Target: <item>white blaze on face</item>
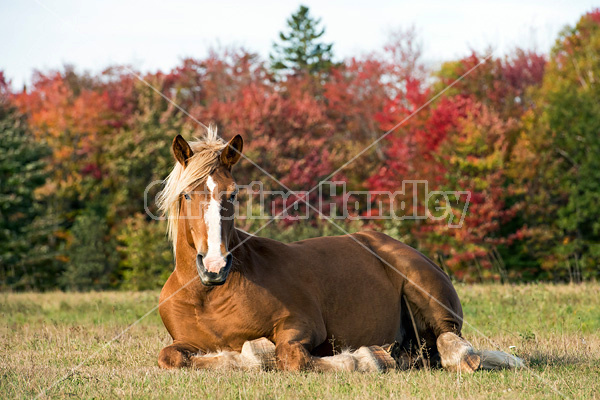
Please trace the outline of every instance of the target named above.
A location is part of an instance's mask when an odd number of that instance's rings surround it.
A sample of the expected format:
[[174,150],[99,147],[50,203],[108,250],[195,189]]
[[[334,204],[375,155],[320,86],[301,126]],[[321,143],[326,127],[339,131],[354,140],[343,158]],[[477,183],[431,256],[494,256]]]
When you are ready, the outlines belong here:
[[210,191],[210,199],[208,208],[204,215],[204,219],[207,229],[208,234],[207,243],[208,248],[207,253],[203,260],[203,263],[208,272],[218,273],[226,263],[224,258],[221,253],[221,242],[222,238],[221,231],[221,223],[220,202],[213,197],[216,186],[216,184],[210,175],[207,180],[207,186]]

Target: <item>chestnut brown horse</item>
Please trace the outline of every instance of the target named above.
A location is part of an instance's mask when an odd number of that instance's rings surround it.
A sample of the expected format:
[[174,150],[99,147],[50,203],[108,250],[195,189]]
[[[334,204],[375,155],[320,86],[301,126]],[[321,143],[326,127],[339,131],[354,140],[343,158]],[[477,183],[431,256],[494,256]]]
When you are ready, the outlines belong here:
[[[158,363],[163,368],[214,368],[306,370],[342,370],[381,371],[398,366],[407,368],[423,348],[431,362],[450,370],[471,372],[479,368],[513,367],[521,365],[520,359],[501,352],[477,351],[461,336],[463,318],[460,301],[449,277],[436,265],[421,253],[382,233],[364,232],[344,236],[316,238],[288,244],[251,235],[235,228],[233,218],[236,186],[231,169],[240,159],[243,142],[239,135],[227,143],[218,137],[215,129],[209,129],[205,137],[189,143],[179,135],[174,139],[172,148],[176,162],[160,197],[160,206],[169,220],[169,232],[174,245],[176,267],[161,291],[159,312],[174,342],[160,351]],[[396,361],[382,346],[396,342]]]

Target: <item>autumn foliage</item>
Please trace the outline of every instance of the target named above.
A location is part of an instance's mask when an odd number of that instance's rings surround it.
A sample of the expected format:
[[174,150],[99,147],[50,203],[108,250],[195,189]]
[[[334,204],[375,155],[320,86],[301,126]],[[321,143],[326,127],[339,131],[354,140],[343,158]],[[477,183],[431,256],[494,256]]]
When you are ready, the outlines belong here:
[[[453,278],[470,281],[577,280],[598,277],[600,253],[600,108],[600,65],[595,55],[600,51],[600,12],[596,10],[583,16],[577,26],[562,32],[551,55],[518,49],[503,58],[474,53],[430,71],[422,64],[417,39],[413,30],[395,32],[382,51],[327,65],[327,72],[298,71],[283,78],[264,61],[248,50],[233,48],[211,52],[205,59],[186,59],[170,71],[141,75],[127,67],[113,67],[98,75],[82,74],[67,66],[61,71],[37,72],[27,90],[11,91],[2,74],[2,96],[3,118],[24,118],[29,139],[43,147],[46,179],[36,187],[32,198],[39,206],[28,222],[43,234],[24,233],[39,254],[25,252],[2,268],[0,287],[129,288],[151,288],[160,284],[171,262],[162,225],[144,214],[144,192],[149,183],[165,178],[172,164],[169,143],[177,133],[189,138],[203,131],[196,121],[215,123],[227,139],[238,133],[244,136],[246,160],[235,170],[238,182],[262,181],[266,188],[281,189],[280,183],[293,190],[309,190],[342,166],[329,180],[346,181],[349,190],[398,191],[404,179],[428,181],[428,190],[469,192],[468,207],[461,227],[448,227],[448,219],[341,222],[345,230],[380,229],[414,246],[439,263]],[[285,241],[325,234],[344,234],[314,214],[310,221],[278,221],[260,232]],[[418,191],[417,202],[411,193],[399,200],[423,212],[432,212],[424,191]],[[439,199],[451,202],[452,218],[458,218],[467,197]],[[239,221],[246,230],[258,229],[265,221]],[[347,166],[343,164],[371,144],[371,148]],[[38,271],[51,270],[54,281]],[[1,211],[3,219],[11,209]]]

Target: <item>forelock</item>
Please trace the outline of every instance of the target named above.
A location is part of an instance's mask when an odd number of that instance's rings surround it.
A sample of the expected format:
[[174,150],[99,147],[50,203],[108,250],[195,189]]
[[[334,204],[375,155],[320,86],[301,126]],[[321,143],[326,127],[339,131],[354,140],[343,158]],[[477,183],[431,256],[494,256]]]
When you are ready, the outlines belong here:
[[169,238],[173,241],[173,246],[176,246],[177,228],[177,219],[179,212],[179,195],[190,188],[198,185],[207,179],[210,174],[220,165],[220,153],[226,145],[226,142],[218,136],[216,127],[210,126],[204,137],[197,138],[193,141],[188,142],[194,153],[189,159],[185,168],[178,162],[175,162],[175,166],[164,182],[164,189],[159,193],[158,200],[159,208],[163,216],[167,218]]

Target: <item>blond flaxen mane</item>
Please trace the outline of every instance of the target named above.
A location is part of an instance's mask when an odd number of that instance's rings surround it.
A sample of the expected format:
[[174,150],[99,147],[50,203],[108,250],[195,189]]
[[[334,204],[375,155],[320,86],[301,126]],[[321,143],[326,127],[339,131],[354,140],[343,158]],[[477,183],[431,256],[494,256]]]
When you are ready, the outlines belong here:
[[164,188],[160,193],[158,199],[158,205],[163,215],[168,220],[168,236],[172,241],[175,250],[176,243],[180,200],[178,199],[182,193],[199,184],[203,181],[207,179],[209,174],[217,167],[220,161],[220,153],[226,145],[226,142],[218,136],[217,128],[211,125],[208,129],[204,137],[198,138],[194,141],[188,142],[194,154],[188,161],[185,168],[177,161],[172,171],[164,182]]

